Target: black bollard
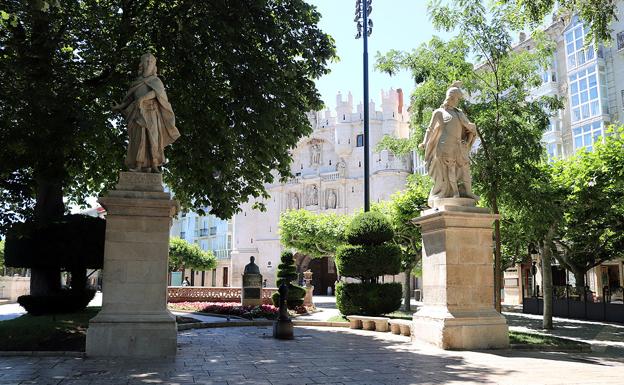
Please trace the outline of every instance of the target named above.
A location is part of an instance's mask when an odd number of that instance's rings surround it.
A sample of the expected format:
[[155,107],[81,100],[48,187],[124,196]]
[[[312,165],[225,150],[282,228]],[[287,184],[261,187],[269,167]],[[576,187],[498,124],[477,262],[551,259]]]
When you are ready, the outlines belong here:
[[288,287],[286,283],[282,283],[279,288],[279,314],[278,319],[274,321],[273,328],[273,337],[277,339],[293,339],[294,337],[293,325],[290,319],[288,314],[287,303]]

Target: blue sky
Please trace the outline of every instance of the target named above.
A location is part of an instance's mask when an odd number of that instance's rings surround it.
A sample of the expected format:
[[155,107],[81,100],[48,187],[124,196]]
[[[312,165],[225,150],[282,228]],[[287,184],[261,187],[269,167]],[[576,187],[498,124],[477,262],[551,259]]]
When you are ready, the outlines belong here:
[[[379,107],[381,89],[386,90],[391,87],[403,89],[406,101],[413,89],[414,85],[409,73],[404,71],[392,77],[374,70],[375,55],[379,51],[383,53],[391,49],[396,49],[410,51],[431,38],[434,34],[443,35],[434,31],[428,16],[426,0],[373,0],[371,18],[374,24],[373,33],[369,40],[369,95]],[[336,103],[336,95],[340,90],[344,96],[351,90],[355,106],[362,101],[363,90],[362,79],[363,74],[362,63],[362,39],[355,40],[356,26],[354,22],[355,0],[306,0],[315,5],[321,14],[320,28],[334,38],[340,60],[330,65],[331,73],[317,80],[316,84],[327,107],[333,110]]]

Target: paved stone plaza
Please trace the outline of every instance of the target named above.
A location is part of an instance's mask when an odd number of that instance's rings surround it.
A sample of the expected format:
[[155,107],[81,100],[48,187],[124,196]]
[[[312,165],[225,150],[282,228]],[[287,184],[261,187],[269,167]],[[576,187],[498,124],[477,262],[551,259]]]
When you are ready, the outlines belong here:
[[412,344],[408,338],[389,334],[339,328],[297,327],[295,341],[274,341],[269,327],[239,327],[190,330],[179,334],[179,350],[176,359],[144,360],[87,359],[72,357],[0,357],[0,385],[17,384],[64,385],[177,384],[268,384],[454,384],[601,384],[622,384],[624,358],[611,357],[603,353],[547,353],[516,351],[462,352],[443,351],[426,345]]

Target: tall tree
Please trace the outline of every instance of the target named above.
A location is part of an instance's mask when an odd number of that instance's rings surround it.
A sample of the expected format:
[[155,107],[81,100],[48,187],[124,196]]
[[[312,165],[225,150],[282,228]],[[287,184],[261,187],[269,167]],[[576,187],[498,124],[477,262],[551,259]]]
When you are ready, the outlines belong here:
[[[333,40],[318,28],[319,13],[303,0],[228,1],[224,0],[191,1],[106,0],[81,2],[72,0],[38,1],[6,0],[0,6],[0,140],[3,146],[0,161],[0,234],[16,221],[27,219],[50,221],[63,215],[66,203],[84,203],[86,198],[112,188],[122,164],[126,134],[119,116],[112,113],[110,106],[121,99],[134,76],[141,53],[149,50],[157,57],[159,71],[174,109],[182,137],[166,151],[170,161],[164,171],[164,180],[185,208],[211,207],[211,213],[228,219],[248,197],[266,196],[264,184],[291,173],[289,150],[295,146],[299,138],[312,132],[304,113],[321,108],[322,104],[313,80],[328,72],[327,64],[335,55]],[[44,290],[58,280],[58,272],[34,269],[31,290],[35,292]]]
[[582,289],[585,285],[585,275],[588,270],[606,261],[624,256],[624,192],[624,125],[607,134],[603,141],[596,142],[592,151],[581,151],[572,157],[555,163],[552,170],[553,182],[567,193],[561,203],[563,214],[553,241],[554,256],[563,266],[574,274],[577,288]]
[[[559,100],[547,97],[530,98],[530,89],[541,84],[538,75],[539,66],[546,66],[552,55],[553,46],[540,36],[534,36],[537,45],[533,51],[512,49],[510,33],[515,25],[504,8],[486,8],[479,0],[456,0],[446,4],[436,1],[431,2],[429,10],[435,27],[446,32],[458,32],[458,36],[446,43],[435,37],[429,44],[423,45],[411,53],[390,52],[384,56],[378,55],[378,68],[391,73],[398,68],[405,68],[410,70],[418,86],[412,97],[412,103],[416,108],[412,124],[416,131],[414,138],[421,138],[431,113],[444,99],[444,93],[453,80],[462,79],[470,96],[462,105],[464,110],[476,124],[480,140],[478,148],[472,159],[472,168],[475,180],[475,188],[495,214],[500,214],[500,205],[507,201],[513,201],[518,190],[523,188],[527,175],[533,173],[542,156],[541,137],[548,124],[549,118],[548,110],[552,111],[562,107]],[[500,311],[502,274],[501,265],[501,235],[500,220],[494,222],[495,307]],[[396,149],[411,147],[398,144],[387,137],[383,144]],[[475,56],[479,62],[476,67],[468,61],[469,56]],[[430,60],[422,60],[424,55]]]
[[408,180],[405,190],[396,193],[391,196],[391,200],[372,205],[372,211],[379,211],[387,216],[394,231],[392,242],[401,248],[401,269],[404,273],[403,298],[404,307],[406,311],[411,311],[411,277],[414,271],[421,261],[422,257],[422,240],[420,229],[411,221],[420,215],[421,211],[427,207],[427,200],[432,183],[427,176],[411,175]]
[[283,246],[294,249],[301,253],[314,257],[333,257],[338,246],[346,243],[345,235],[345,230],[350,221],[351,216],[331,213],[314,213],[304,209],[298,210],[290,210],[281,214],[279,223],[280,233],[280,241]]
[[216,268],[217,264],[216,256],[210,251],[204,251],[195,244],[192,244],[180,238],[171,238],[169,245],[169,271],[181,271],[187,268],[202,271],[210,270]]
[[4,247],[5,243],[4,240],[0,240],[0,271],[2,271],[3,276],[4,274],[4,268],[5,270],[4,261]]

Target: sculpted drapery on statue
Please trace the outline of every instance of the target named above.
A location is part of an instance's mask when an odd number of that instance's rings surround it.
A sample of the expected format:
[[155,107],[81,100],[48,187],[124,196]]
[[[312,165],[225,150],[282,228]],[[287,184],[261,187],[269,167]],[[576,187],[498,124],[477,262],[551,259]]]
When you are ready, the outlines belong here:
[[432,118],[420,148],[425,150],[425,165],[428,173],[434,183],[428,199],[430,207],[434,207],[434,200],[445,198],[470,198],[478,201],[479,197],[472,193],[469,157],[470,150],[477,137],[476,125],[470,122],[463,112],[456,107],[463,96],[460,88],[461,82],[456,82],[446,91],[446,98],[443,104],[433,112]]
[[128,149],[125,163],[131,172],[160,172],[159,167],[165,163],[164,147],[174,142],[180,135],[175,125],[175,117],[171,105],[168,100],[163,83],[157,76],[156,58],[150,52],[141,56],[138,79],[132,83],[123,101],[113,107],[113,111],[120,111],[124,117],[127,125],[129,138]]

